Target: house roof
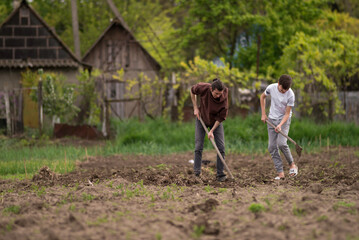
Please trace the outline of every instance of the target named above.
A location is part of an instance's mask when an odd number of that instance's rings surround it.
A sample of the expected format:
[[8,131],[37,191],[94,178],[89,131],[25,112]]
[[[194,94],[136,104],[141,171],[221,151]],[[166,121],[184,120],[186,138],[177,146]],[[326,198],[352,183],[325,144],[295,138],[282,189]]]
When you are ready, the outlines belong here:
[[79,63],[76,62],[72,60],[64,59],[53,59],[49,60],[45,59],[33,59],[27,58],[29,59],[19,59],[13,60],[9,59],[9,60],[0,59],[0,67],[6,67],[4,68],[11,67],[15,67],[22,68],[31,67],[29,68],[36,67],[75,67],[75,68],[79,66]]
[[83,57],[82,59],[84,62],[84,60],[93,50],[96,46],[104,37],[111,28],[115,26],[121,27],[126,31],[127,31],[130,36],[140,47],[145,53],[155,64],[160,70],[161,66],[152,56],[141,44],[142,43],[138,42],[127,25],[126,24],[122,19],[115,18],[95,42],[86,53]]
[[80,66],[90,67],[90,65],[81,62],[58,36],[55,32],[38,14],[25,0],[22,0],[21,4],[16,8],[14,10],[0,26],[0,68],[6,68],[13,67],[17,68],[32,67],[67,67],[76,68]]

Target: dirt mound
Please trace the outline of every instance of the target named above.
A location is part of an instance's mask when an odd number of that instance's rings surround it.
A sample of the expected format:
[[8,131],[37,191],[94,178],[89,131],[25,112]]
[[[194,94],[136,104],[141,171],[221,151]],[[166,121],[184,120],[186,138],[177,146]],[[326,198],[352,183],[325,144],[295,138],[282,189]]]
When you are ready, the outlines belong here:
[[52,183],[58,179],[58,175],[54,172],[48,167],[46,166],[42,166],[44,167],[40,168],[39,172],[33,176],[32,181],[35,182]]
[[78,125],[74,126],[66,124],[55,124],[54,129],[54,134],[55,138],[61,138],[71,136],[73,136],[85,139],[104,139],[104,138],[101,132],[97,130],[98,129],[94,126],[86,125]]
[[217,200],[213,199],[209,199],[205,201],[206,202],[201,204],[195,205],[190,207],[188,211],[190,212],[194,212],[197,208],[198,209],[202,211],[207,213],[213,210],[214,210],[215,207],[219,205],[219,202]]

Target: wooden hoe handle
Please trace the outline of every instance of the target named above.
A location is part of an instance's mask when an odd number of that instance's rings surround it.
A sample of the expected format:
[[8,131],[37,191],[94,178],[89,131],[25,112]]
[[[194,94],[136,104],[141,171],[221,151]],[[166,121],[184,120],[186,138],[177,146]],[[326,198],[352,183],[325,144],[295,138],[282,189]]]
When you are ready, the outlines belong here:
[[[278,132],[289,140],[294,144],[297,145],[297,143],[291,138],[287,135],[285,134],[281,131]],[[265,121],[271,126],[271,127],[276,128],[276,126],[268,120]]]
[[[231,178],[234,179],[234,178],[226,163],[221,154],[213,138],[210,138],[210,140],[212,143],[212,144],[217,152],[217,153],[220,158],[220,159],[224,165]],[[208,136],[208,130],[201,117],[199,117],[199,119]]]

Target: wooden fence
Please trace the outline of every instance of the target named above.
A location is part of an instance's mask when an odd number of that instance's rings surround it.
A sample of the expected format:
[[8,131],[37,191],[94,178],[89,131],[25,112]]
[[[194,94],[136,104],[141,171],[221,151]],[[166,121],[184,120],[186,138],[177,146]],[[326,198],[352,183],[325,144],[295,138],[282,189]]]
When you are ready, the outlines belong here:
[[[24,127],[24,120],[26,118],[26,114],[25,105],[28,105],[30,100],[29,96],[29,91],[33,90],[38,88],[21,88],[17,89],[7,90],[0,91],[0,125],[2,133],[6,133],[9,137],[16,133],[22,132]],[[350,92],[339,92],[338,95],[345,113],[346,114],[333,116],[335,120],[340,120],[359,124],[359,91],[354,91]],[[102,97],[104,105],[103,114],[103,131],[105,136],[107,136],[109,129],[109,120],[110,116],[109,112],[111,103],[116,102],[136,101],[141,103],[141,95],[139,98],[123,99],[108,99],[105,93],[107,91],[103,91]],[[38,98],[41,100],[37,103],[33,103],[32,108],[36,108],[36,111],[32,111],[33,115],[27,117],[34,121],[33,126],[41,131],[43,123],[43,117],[41,99],[41,91],[40,89]],[[297,113],[294,107],[294,112],[296,116],[300,117],[299,113]],[[106,82],[103,82],[103,88],[106,89]],[[41,81],[39,86],[41,90]],[[255,113],[258,111],[253,109]],[[295,105],[298,106],[298,101]]]
[[345,112],[345,114],[343,115],[335,116],[335,119],[349,121],[349,122],[353,122],[357,124],[359,124],[359,91],[351,91],[349,92],[339,92],[338,95],[340,100],[341,100],[343,108]]
[[[353,122],[359,125],[359,91],[349,91],[345,92],[342,91],[338,92],[338,97],[341,102],[341,106],[344,110],[344,114],[338,114],[333,116],[333,120],[337,120],[349,122]],[[311,116],[318,120],[323,120],[328,119],[330,115],[327,102],[327,93],[317,93],[311,97],[317,104],[312,104],[313,110]],[[299,103],[300,105],[300,93],[296,90],[296,101],[295,106],[293,110],[295,115],[300,118],[301,116],[297,109]],[[323,111],[329,115],[327,117],[323,115]],[[334,103],[332,103],[331,109],[334,110]],[[325,102],[325,104],[321,105],[322,102]],[[321,108],[325,105],[324,109]]]
[[1,122],[7,127],[5,127],[6,131],[6,134],[10,136],[15,133],[23,130],[22,123],[22,113],[23,113],[22,109],[23,99],[22,89],[11,89],[13,90],[8,90],[0,91],[0,119],[4,120],[6,120]]

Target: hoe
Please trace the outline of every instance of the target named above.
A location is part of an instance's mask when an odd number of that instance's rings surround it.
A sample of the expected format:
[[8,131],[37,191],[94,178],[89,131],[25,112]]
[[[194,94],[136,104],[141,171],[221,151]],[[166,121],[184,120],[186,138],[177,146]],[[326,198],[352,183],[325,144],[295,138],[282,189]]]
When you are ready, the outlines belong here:
[[[279,131],[279,133],[289,140],[295,145],[296,149],[296,151],[299,157],[301,156],[302,148],[301,146],[300,146],[292,139],[287,135],[285,134],[281,131]],[[266,121],[271,127],[275,128],[274,123],[273,125],[270,121],[266,120]]]
[[[213,146],[216,150],[218,155],[220,158],[220,159],[224,165],[231,178],[234,179],[234,178],[228,167],[219,150],[213,138],[210,138],[211,141]],[[199,117],[199,119],[208,136],[208,130],[201,117]]]

